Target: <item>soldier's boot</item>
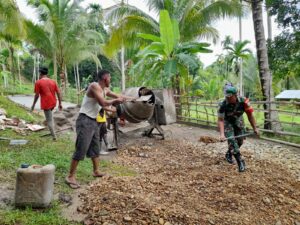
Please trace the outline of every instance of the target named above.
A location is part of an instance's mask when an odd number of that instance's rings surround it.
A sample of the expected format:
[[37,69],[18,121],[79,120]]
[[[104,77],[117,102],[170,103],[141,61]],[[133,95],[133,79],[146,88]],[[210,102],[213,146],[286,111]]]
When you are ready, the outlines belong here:
[[234,162],[233,161],[232,154],[230,150],[228,150],[225,155],[226,160],[228,163],[233,164]]
[[236,153],[235,155],[234,153],[234,156],[237,162],[238,166],[239,173],[240,172],[244,172],[246,168],[245,162],[241,157],[240,153]]

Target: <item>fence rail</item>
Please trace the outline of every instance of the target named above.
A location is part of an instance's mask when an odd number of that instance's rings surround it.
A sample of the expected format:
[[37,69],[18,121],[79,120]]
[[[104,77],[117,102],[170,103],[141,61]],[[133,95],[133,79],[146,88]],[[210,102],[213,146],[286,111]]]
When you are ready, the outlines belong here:
[[[254,101],[250,103],[254,109],[257,125],[260,131],[264,133],[273,134],[276,139],[274,141],[283,143],[284,144],[289,144],[296,147],[300,147],[300,102],[290,101],[292,102],[284,101],[274,101],[270,102],[266,101]],[[177,113],[177,120],[180,122],[186,122],[190,124],[195,124],[209,126],[215,128],[217,127],[217,111],[219,102],[212,102],[204,101],[200,97],[174,95],[176,101],[175,105]],[[263,128],[265,123],[280,123],[283,129],[279,131],[269,130]],[[264,113],[273,111],[277,111],[279,116],[279,120],[274,120],[264,119]],[[265,110],[263,106],[265,104],[276,104],[276,109]],[[288,137],[294,140],[288,141],[279,139],[283,137]],[[250,128],[250,124],[245,120],[246,127]],[[264,139],[273,140],[268,138]]]

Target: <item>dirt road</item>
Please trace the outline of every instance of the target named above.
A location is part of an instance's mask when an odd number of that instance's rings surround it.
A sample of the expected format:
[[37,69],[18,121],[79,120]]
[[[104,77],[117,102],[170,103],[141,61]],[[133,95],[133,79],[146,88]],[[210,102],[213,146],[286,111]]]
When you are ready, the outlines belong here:
[[[246,161],[247,169],[246,173],[238,173],[235,165],[228,164],[224,159],[226,148],[226,143],[203,144],[198,141],[200,135],[217,135],[217,132],[177,124],[164,127],[167,135],[166,140],[162,140],[140,137],[140,132],[132,131],[123,135],[123,145],[113,160],[116,165],[122,165],[135,171],[135,176],[118,177],[113,174],[104,178],[98,179],[87,188],[82,189],[77,192],[81,200],[77,201],[73,214],[82,214],[86,224],[235,224],[299,224],[300,220],[300,164],[300,151],[296,149],[253,139],[247,140],[241,150]],[[72,219],[72,212],[67,215]]]

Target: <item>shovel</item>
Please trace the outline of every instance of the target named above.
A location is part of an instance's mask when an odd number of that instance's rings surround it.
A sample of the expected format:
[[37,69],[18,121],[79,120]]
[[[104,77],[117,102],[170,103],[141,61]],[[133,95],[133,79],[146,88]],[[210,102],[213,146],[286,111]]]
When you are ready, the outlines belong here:
[[236,136],[232,136],[225,139],[226,140],[239,138],[243,137],[252,136],[250,135],[255,135],[255,133],[253,132],[249,133],[248,133]]
[[[214,143],[223,142],[221,141],[217,138],[209,136],[201,136],[199,140],[201,142],[203,142],[207,144],[212,143]],[[232,136],[225,139],[224,141],[231,139],[239,138],[249,136],[256,134],[254,132],[252,133],[248,133],[236,136]]]

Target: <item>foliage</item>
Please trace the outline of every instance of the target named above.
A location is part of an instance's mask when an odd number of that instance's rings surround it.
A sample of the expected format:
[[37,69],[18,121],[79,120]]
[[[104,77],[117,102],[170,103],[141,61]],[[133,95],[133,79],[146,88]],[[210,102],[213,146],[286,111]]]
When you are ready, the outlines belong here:
[[295,89],[299,89],[300,87],[299,83],[297,83],[297,78],[300,78],[300,32],[290,33],[286,31],[279,35],[268,45],[269,49],[270,66],[273,72],[274,80],[277,83],[283,80],[285,81],[283,88],[288,89],[294,88]]
[[300,31],[299,33],[300,25],[300,13],[299,2],[294,0],[290,1],[276,0],[267,0],[267,5],[270,11],[270,14],[276,16],[276,20],[280,26],[284,28],[281,34],[280,34],[272,41],[268,43],[269,56],[270,62],[270,66],[273,72],[274,80],[277,85],[281,86],[280,89],[300,89],[300,84],[298,80],[300,77]]
[[[95,80],[96,69],[96,65],[94,61],[87,59],[79,63],[79,72],[81,81],[83,81],[82,85],[82,88],[86,87],[89,83]],[[116,86],[120,86],[120,72],[116,65],[115,65],[113,61],[110,60],[103,55],[98,55],[99,61],[101,61],[102,68],[107,70],[111,72],[111,86],[116,87]],[[75,79],[74,72],[73,68],[69,68],[70,73],[69,78],[69,80],[72,86],[75,84]],[[86,78],[90,77],[88,80]]]
[[148,75],[147,79],[143,82],[144,86],[149,79],[159,81],[155,84],[163,87],[174,86],[171,81],[176,76],[180,75],[180,83],[182,88],[185,89],[184,85],[188,86],[189,76],[190,71],[196,71],[200,66],[199,61],[196,56],[197,53],[208,53],[212,51],[206,48],[210,45],[206,43],[188,42],[180,42],[179,26],[176,20],[170,18],[168,11],[162,10],[160,14],[160,36],[150,34],[140,33],[137,36],[145,40],[149,40],[150,44],[138,53],[139,60],[132,68],[131,73],[137,73],[138,70],[142,76]]
[[[239,1],[233,0],[229,0],[225,1],[221,0],[214,1],[208,0],[202,1],[186,0],[172,1],[168,0],[158,1],[146,0],[150,10],[159,14],[161,10],[167,10],[169,13],[171,18],[177,21],[179,25],[180,39],[182,41],[193,41],[204,38],[216,40],[218,37],[218,33],[212,24],[219,19],[226,17],[232,17],[241,15],[242,11]],[[109,46],[118,50],[123,42],[127,46],[132,46],[136,44],[136,36],[135,34],[140,32],[158,35],[159,31],[159,26],[155,19],[153,18],[134,6],[125,4],[120,4],[108,11],[108,18],[112,21],[116,22],[116,27],[113,28]]]
[[300,12],[299,1],[295,0],[285,1],[287,0],[266,0],[266,4],[269,10],[270,14],[276,16],[276,22],[285,28],[291,27],[295,30],[299,30],[300,26]]
[[[205,73],[200,73],[200,78],[202,75],[202,78],[200,82],[200,86],[203,93],[202,94],[203,97],[207,100],[213,101],[214,100],[219,99],[222,95],[223,85],[223,81],[221,76],[216,76],[218,75],[213,74],[208,70],[206,70]],[[204,76],[207,77],[205,80]]]
[[248,58],[251,52],[251,50],[245,46],[251,42],[247,40],[244,41],[239,41],[235,42],[232,44],[227,44],[224,48],[224,50],[227,50],[228,54],[228,63],[234,67],[234,71],[237,76],[239,75],[240,71],[240,66],[241,60],[244,60]]
[[[28,35],[27,40],[37,47],[39,51],[47,57],[53,59],[54,67],[57,62],[62,74],[63,72],[64,74],[65,66],[77,63],[87,58],[92,58],[99,64],[100,62],[94,53],[99,51],[100,49],[97,44],[103,40],[101,34],[88,28],[87,23],[88,22],[85,11],[80,5],[80,1],[60,0],[49,1],[49,0],[38,1],[34,0],[30,0],[29,4],[37,9],[39,13],[39,18],[41,25],[34,24],[30,21],[26,22],[29,35]],[[54,78],[56,78],[56,70],[54,73]]]

